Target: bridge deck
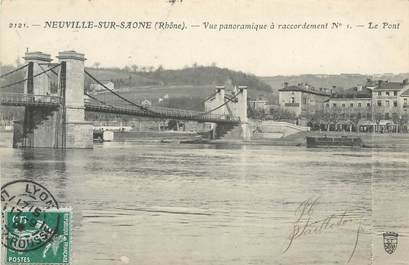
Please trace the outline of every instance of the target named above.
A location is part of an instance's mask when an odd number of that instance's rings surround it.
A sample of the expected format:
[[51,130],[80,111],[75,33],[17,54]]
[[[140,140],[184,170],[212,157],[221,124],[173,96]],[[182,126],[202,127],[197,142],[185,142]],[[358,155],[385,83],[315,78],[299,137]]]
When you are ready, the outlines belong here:
[[60,106],[62,101],[60,97],[56,96],[42,95],[33,95],[13,93],[0,93],[0,104],[7,106],[25,106],[36,107],[57,108]]
[[[85,111],[105,113],[120,114],[142,117],[149,117],[165,119],[187,120],[201,122],[209,122],[229,124],[237,124],[241,122],[238,118],[234,118],[224,115],[211,114],[190,110],[156,107],[147,107],[146,110],[131,106],[127,107],[112,106],[99,104],[85,103]],[[43,95],[33,95],[17,93],[4,93],[0,95],[0,104],[7,106],[26,106],[42,108],[59,108],[62,103],[62,98],[57,96]]]

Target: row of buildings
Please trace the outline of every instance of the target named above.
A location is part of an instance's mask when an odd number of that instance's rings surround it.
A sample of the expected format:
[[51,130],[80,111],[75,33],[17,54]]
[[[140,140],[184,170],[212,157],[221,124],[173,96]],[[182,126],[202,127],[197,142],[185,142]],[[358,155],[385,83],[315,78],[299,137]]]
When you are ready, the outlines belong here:
[[350,130],[390,132],[391,131],[401,131],[402,127],[407,128],[409,117],[409,85],[408,78],[400,82],[382,81],[384,80],[375,81],[368,79],[365,85],[360,85],[344,90],[337,89],[336,87],[329,89],[322,88],[318,89],[307,84],[289,85],[285,83],[283,88],[279,90],[279,104],[281,109],[295,114],[299,118],[305,118],[310,121],[310,126],[325,130]]

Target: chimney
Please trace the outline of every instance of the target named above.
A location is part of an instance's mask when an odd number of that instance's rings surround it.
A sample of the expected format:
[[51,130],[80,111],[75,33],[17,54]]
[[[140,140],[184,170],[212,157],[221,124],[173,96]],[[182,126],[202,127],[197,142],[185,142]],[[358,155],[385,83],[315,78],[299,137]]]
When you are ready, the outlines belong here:
[[407,77],[406,79],[404,79],[402,83],[404,84],[402,85],[408,85],[408,81],[409,81]]
[[284,88],[288,88],[288,82],[284,82]]
[[220,91],[225,89],[225,86],[223,86],[217,85],[216,88],[216,92],[220,92]]
[[382,80],[378,80],[378,87],[381,86],[381,85],[383,81]]

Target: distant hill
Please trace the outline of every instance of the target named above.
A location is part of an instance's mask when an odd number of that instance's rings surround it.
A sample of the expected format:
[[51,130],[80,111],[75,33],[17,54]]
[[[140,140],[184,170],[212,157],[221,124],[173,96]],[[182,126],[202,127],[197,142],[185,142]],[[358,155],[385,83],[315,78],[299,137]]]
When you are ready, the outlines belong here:
[[[267,96],[271,95],[271,87],[254,75],[230,70],[226,68],[221,68],[214,66],[196,66],[177,70],[166,70],[159,68],[154,71],[131,71],[130,69],[88,68],[86,69],[99,80],[104,81],[111,81],[122,95],[135,102],[140,102],[145,99],[149,100],[155,105],[162,105],[168,107],[176,107],[190,109],[203,110],[203,100],[213,93],[216,85],[225,85],[226,89],[230,89],[235,85],[244,85],[248,86],[248,93],[250,97]],[[97,96],[102,100],[108,102],[113,102],[116,98],[105,93]],[[92,81],[87,77],[86,82],[87,89]]]
[[[193,88],[188,96],[198,96],[202,94],[200,90],[206,87],[213,91],[216,85],[223,85],[227,83],[234,85],[244,85],[248,86],[250,90],[269,92],[271,91],[271,87],[254,75],[213,66],[197,66],[195,67],[190,67],[178,70],[166,70],[159,68],[154,71],[147,72],[139,71],[129,71],[122,69],[106,69],[87,68],[88,71],[100,80],[108,80],[114,82],[116,88],[130,88],[136,92],[140,89],[146,89],[149,85],[153,89],[169,89],[170,91],[188,87]],[[197,86],[197,91],[193,90]]]
[[284,82],[295,85],[299,83],[307,83],[317,88],[331,88],[336,85],[336,90],[341,90],[350,88],[360,84],[362,85],[365,84],[368,78],[375,80],[379,79],[393,81],[401,81],[406,78],[409,78],[409,73],[403,73],[401,74],[387,74],[373,75],[351,74],[327,75],[314,74],[310,74],[291,76],[279,76],[259,77],[261,81],[263,81],[271,86],[272,90],[273,99],[273,103],[278,104],[278,90],[283,87]]

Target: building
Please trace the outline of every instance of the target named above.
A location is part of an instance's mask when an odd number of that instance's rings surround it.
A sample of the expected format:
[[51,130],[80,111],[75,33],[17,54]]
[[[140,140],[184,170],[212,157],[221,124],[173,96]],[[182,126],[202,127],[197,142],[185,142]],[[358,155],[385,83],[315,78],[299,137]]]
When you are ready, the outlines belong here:
[[408,117],[409,84],[407,78],[403,82],[375,81],[368,79],[367,83],[363,86],[358,86],[347,90],[342,93],[334,94],[324,103],[324,111],[319,119],[314,126],[324,130],[358,131],[373,132],[395,132],[402,131],[402,127],[407,129]]
[[[402,81],[404,82],[395,82],[385,81],[379,80],[377,86],[373,90],[373,97],[372,97],[376,119],[381,120],[381,119],[388,120],[394,120],[395,122],[400,119],[404,111],[403,105],[405,104],[405,98],[407,103],[407,99],[406,95],[409,88],[408,78]],[[401,96],[403,93],[403,97]]]
[[268,112],[269,108],[269,106],[267,100],[261,97],[260,97],[256,99],[252,99],[248,101],[250,109],[258,112]]
[[372,89],[360,85],[346,90],[341,93],[334,93],[329,99],[324,102],[324,110],[318,121],[320,129],[325,130],[344,130],[348,131],[355,130],[357,122],[361,120],[372,120]]
[[295,114],[298,117],[312,114],[323,109],[323,103],[330,98],[330,94],[328,90],[323,88],[317,89],[307,84],[301,83],[297,85],[291,85],[290,87],[286,81],[283,88],[279,90],[279,104],[281,109]]
[[147,107],[151,107],[152,106],[152,102],[147,99],[144,99],[141,103],[142,106]]

